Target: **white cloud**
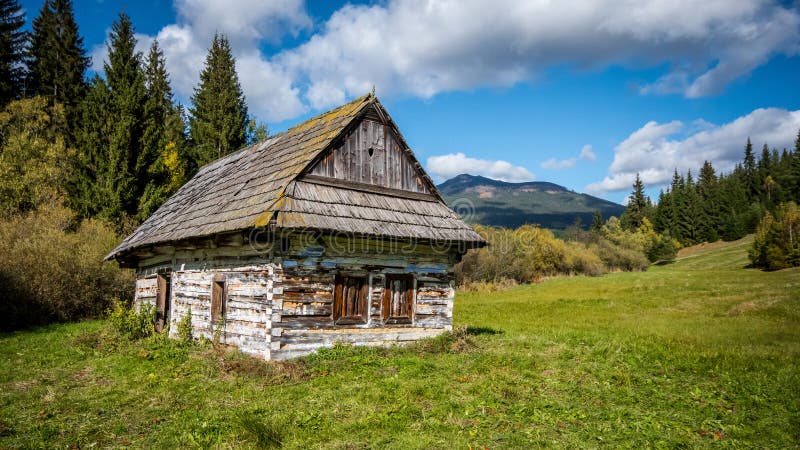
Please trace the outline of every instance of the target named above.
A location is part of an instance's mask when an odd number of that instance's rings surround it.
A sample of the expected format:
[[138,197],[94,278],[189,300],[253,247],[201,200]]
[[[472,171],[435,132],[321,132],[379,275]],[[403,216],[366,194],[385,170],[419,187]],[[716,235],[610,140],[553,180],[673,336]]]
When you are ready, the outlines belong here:
[[556,160],[555,158],[551,158],[539,164],[541,168],[551,170],[555,170],[568,169],[574,167],[577,161],[576,158],[572,158],[561,160]]
[[532,181],[535,177],[529,170],[521,166],[515,166],[504,160],[486,160],[468,157],[463,153],[459,152],[438,156],[428,157],[426,165],[426,171],[439,182],[464,173],[475,175],[479,175],[498,180],[512,182]]
[[677,121],[661,124],[650,121],[615,147],[615,157],[609,169],[609,175],[602,180],[591,184],[585,189],[593,194],[630,189],[637,172],[648,187],[664,186],[670,181],[674,170],[684,173],[689,170],[696,172],[706,160],[711,161],[718,172],[729,172],[743,158],[744,146],[749,136],[756,149],[766,143],[772,148],[791,148],[800,128],[800,110],[792,111],[774,108],[756,110],[731,122],[717,126],[702,120],[702,129],[685,137],[678,136],[685,128],[683,122]]
[[[595,70],[610,66],[641,67],[671,67],[665,75],[639,88],[642,94],[679,93],[688,97],[710,95],[779,54],[794,55],[800,52],[800,12],[775,0],[642,1],[638,0],[567,0],[556,2],[494,0],[489,8],[484,0],[388,0],[371,5],[346,5],[314,28],[301,0],[228,0],[175,0],[176,22],[165,27],[156,35],[163,46],[177,95],[185,101],[191,95],[214,31],[228,36],[239,63],[239,72],[251,111],[263,119],[274,121],[291,118],[310,108],[328,108],[369,90],[373,84],[381,95],[401,94],[428,98],[438,93],[490,86],[508,86],[532,80],[554,65],[584,70]],[[301,31],[316,30],[302,44],[270,56],[260,49],[265,42],[277,42],[288,33],[297,36]],[[104,47],[92,51],[96,69],[102,68]]]
[[597,157],[593,150],[592,146],[587,144],[583,146],[579,155],[580,160],[591,161],[595,161]]
[[[306,86],[306,99],[316,108],[330,106],[344,97],[362,94],[374,83],[381,93],[405,93],[426,98],[440,92],[474,88],[478,86],[507,86],[532,79],[543,70],[553,65],[566,65],[578,68],[600,68],[617,64],[630,67],[668,65],[674,68],[662,78],[640,89],[642,93],[681,93],[690,97],[713,94],[776,54],[796,54],[800,46],[800,13],[773,1],[727,0],[655,2],[604,0],[600,1],[522,2],[515,0],[495,0],[489,8],[483,0],[467,0],[432,2],[420,0],[391,0],[375,5],[348,5],[337,11],[309,41],[278,56],[277,61],[289,68]],[[319,92],[332,92],[323,97]]]
[[[285,68],[271,61],[263,55],[259,48],[263,41],[275,41],[284,33],[295,33],[311,26],[311,20],[306,13],[302,0],[284,0],[265,2],[257,0],[230,0],[223,2],[212,0],[175,0],[175,7],[178,13],[177,23],[164,26],[155,37],[137,33],[137,50],[146,55],[153,40],[157,38],[165,56],[173,90],[180,101],[187,104],[199,79],[214,33],[223,33],[229,40],[236,59],[237,70],[250,112],[263,120],[277,121],[294,117],[308,109],[300,100],[300,90],[293,85],[292,74],[287,73]],[[102,72],[107,55],[106,44],[94,46],[91,53],[94,71]]]

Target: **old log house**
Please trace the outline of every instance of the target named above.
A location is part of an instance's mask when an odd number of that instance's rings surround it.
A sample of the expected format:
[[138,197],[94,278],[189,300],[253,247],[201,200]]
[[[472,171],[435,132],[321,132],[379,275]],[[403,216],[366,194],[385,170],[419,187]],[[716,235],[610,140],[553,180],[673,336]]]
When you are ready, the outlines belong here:
[[360,345],[385,345],[408,342],[451,330],[454,295],[454,266],[466,250],[486,243],[447,206],[407,145],[401,133],[374,94],[369,94],[202,167],[200,171],[106,257],[136,270],[135,303],[152,302],[158,311],[157,328],[168,328],[169,336],[177,336],[177,324],[190,313],[193,336],[218,336],[221,341],[266,359],[283,359],[303,355],[338,341]]

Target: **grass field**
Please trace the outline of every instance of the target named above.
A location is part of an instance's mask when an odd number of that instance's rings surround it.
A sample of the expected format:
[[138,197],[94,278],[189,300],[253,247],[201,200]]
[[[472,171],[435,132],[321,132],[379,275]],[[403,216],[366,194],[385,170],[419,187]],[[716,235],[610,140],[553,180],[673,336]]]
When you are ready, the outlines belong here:
[[800,444],[800,269],[766,273],[745,268],[747,241],[689,250],[674,264],[652,268],[644,273],[619,273],[596,278],[561,278],[493,293],[458,293],[454,320],[468,331],[403,349],[336,348],[289,364],[267,364],[207,345],[186,347],[160,338],[130,343],[105,337],[105,321],[55,326],[0,336],[0,448],[112,447],[283,448],[371,448],[696,447],[793,448]]

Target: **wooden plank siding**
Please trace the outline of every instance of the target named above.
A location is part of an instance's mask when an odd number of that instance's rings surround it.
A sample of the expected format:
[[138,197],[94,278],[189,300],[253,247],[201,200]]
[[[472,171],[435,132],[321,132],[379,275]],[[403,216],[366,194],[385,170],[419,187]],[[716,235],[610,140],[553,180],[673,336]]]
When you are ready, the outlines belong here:
[[[453,254],[430,246],[396,242],[373,239],[350,239],[340,236],[315,237],[297,233],[288,237],[288,248],[271,261],[261,259],[220,266],[213,255],[206,261],[176,262],[167,268],[161,263],[159,270],[169,270],[171,282],[169,336],[177,337],[178,324],[191,308],[193,336],[214,339],[216,330],[221,343],[236,346],[243,351],[266,359],[283,359],[304,355],[337,342],[346,342],[358,345],[387,345],[408,342],[452,329],[453,285]],[[368,281],[367,322],[358,324],[336,325],[333,318],[334,285],[337,273],[365,277]],[[410,323],[386,324],[382,318],[381,310],[386,280],[389,274],[410,274],[414,281],[413,319]],[[156,279],[146,267],[138,272],[136,302],[156,301]],[[225,280],[224,320],[216,327],[211,324],[211,293],[215,281]]]
[[390,127],[374,120],[363,119],[345,138],[342,144],[330,150],[310,172],[313,175],[379,186],[385,188],[430,194],[430,191],[420,176],[416,165],[412,162],[391,132]]

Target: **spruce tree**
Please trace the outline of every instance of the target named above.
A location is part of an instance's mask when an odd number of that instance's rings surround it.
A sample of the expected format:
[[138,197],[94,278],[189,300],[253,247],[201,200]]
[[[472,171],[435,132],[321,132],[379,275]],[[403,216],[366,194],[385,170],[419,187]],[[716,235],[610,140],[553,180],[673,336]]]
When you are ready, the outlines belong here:
[[793,201],[800,204],[800,130],[798,133],[795,143],[795,147],[793,151],[788,157],[786,181],[788,193],[787,200]]
[[748,137],[745,149],[745,153],[743,163],[743,173],[745,185],[749,196],[757,195],[756,164],[755,156],[750,138]]
[[200,83],[195,89],[192,98],[193,108],[190,109],[190,134],[195,150],[195,161],[198,166],[205,164],[240,148],[245,144],[248,119],[248,113],[244,95],[238,80],[235,64],[228,41],[224,35],[216,34],[206,59],[206,64],[200,75]]
[[111,92],[105,80],[96,74],[89,86],[85,99],[81,106],[80,128],[76,133],[76,146],[78,150],[78,156],[74,170],[75,177],[70,181],[69,196],[69,205],[80,217],[114,216],[113,212],[121,213],[122,206],[119,196],[115,194],[114,182],[108,174],[113,173],[109,156],[109,148],[114,125],[111,113],[112,109]]
[[718,180],[714,169],[710,161],[705,161],[700,171],[697,186],[697,190],[700,204],[699,207],[702,213],[701,217],[702,221],[699,225],[699,239],[702,241],[713,242],[717,240],[719,236],[720,218],[720,205],[718,187]]
[[173,104],[173,96],[166,67],[166,61],[157,41],[153,41],[148,55],[145,73],[145,82],[147,94],[147,100],[145,104],[145,119],[142,143],[142,150],[138,158],[136,169],[138,180],[145,182],[139,201],[137,219],[143,220],[153,213],[185,181],[186,171],[186,150],[185,124],[182,108]]
[[9,102],[22,96],[25,76],[24,68],[27,33],[21,29],[25,23],[25,17],[20,5],[16,0],[0,0],[0,108],[5,107]]
[[75,19],[71,0],[45,0],[38,17],[33,22],[29,53],[29,67],[28,88],[33,94],[45,96],[54,103],[64,104],[69,127],[73,128],[79,116],[79,104],[86,94],[87,84],[84,77],[91,60],[86,54],[86,50]]
[[637,172],[633,188],[626,210],[621,219],[622,225],[625,229],[634,230],[638,229],[643,224],[643,219],[649,215],[650,201],[644,193],[644,186],[639,174]]
[[142,193],[146,182],[137,179],[141,174],[136,171],[141,151],[144,111],[144,105],[146,96],[141,53],[135,50],[136,41],[134,27],[127,14],[121,13],[118,20],[112,26],[108,51],[109,60],[103,66],[111,93],[111,115],[114,121],[109,148],[109,158],[113,163],[108,176],[116,182],[114,195],[119,198],[122,211],[109,211],[110,217],[116,217],[120,214],[135,215],[138,209],[138,200]]

